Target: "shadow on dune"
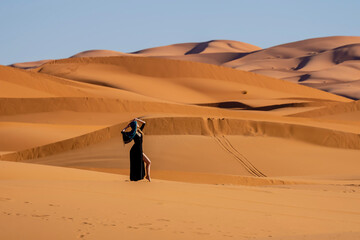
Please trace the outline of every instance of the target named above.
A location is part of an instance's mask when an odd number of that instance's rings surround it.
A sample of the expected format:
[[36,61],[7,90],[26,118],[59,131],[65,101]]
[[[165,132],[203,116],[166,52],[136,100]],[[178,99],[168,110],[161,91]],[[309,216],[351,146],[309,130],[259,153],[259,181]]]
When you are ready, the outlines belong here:
[[198,54],[202,52],[207,48],[208,48],[209,44],[212,41],[207,41],[209,42],[202,42],[198,44],[193,48],[185,53],[185,55],[192,54]]
[[194,104],[200,106],[212,107],[230,109],[239,110],[237,109],[245,110],[264,111],[269,111],[283,108],[292,107],[303,107],[311,105],[308,103],[292,103],[278,104],[266,106],[257,107],[253,107],[249,105],[240,102],[232,101],[228,101],[226,102],[207,103],[199,104]]

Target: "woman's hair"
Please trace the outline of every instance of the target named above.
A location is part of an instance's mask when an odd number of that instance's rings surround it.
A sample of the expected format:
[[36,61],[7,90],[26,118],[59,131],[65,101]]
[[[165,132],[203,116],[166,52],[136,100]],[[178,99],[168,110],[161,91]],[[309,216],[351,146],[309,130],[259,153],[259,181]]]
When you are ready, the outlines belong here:
[[131,131],[129,132],[122,132],[123,142],[126,144],[131,142],[135,136],[137,131],[137,122],[135,121],[133,121],[129,124],[131,128]]

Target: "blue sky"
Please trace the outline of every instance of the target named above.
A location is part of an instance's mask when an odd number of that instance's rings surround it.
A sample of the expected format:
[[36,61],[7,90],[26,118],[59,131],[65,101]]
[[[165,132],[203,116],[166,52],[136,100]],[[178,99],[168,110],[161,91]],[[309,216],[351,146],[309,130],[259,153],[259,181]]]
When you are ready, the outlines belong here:
[[16,62],[32,61],[44,59],[52,59],[65,58],[85,50],[102,49],[130,52],[146,48],[185,42],[197,42],[218,39],[224,39],[241,41],[253,44],[264,48],[280,44],[309,38],[340,35],[353,36],[360,36],[360,19],[358,13],[360,9],[360,0],[304,0],[300,1],[286,0],[206,0],[184,0],[180,1],[162,0],[137,0],[104,0],[100,1],[90,0],[0,0],[0,64],[6,65]]

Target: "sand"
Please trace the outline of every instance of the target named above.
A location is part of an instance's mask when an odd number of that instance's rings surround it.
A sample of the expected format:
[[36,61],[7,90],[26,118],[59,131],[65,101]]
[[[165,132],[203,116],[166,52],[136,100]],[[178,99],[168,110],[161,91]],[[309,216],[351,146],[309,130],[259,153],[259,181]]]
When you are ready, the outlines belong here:
[[[356,36],[334,36],[330,37],[316,38],[278,45],[264,49],[247,43],[229,40],[214,40],[203,42],[183,43],[157,47],[140,50],[132,53],[125,53],[109,50],[91,50],[78,53],[71,57],[98,57],[121,56],[140,56],[173,59],[213,64],[256,73],[300,84],[354,99],[360,99],[359,89],[359,73],[360,65],[358,61],[360,57],[360,37]],[[31,69],[39,67],[52,60],[41,60],[41,61],[11,64],[11,66],[24,69]]]
[[1,222],[1,235],[3,239],[77,239],[112,239],[119,237],[130,239],[140,239],[146,237],[150,239],[160,238],[183,239],[220,239],[227,238],[244,239],[248,238],[259,239],[357,239],[360,233],[356,230],[359,223],[359,200],[360,192],[357,186],[327,186],[285,187],[257,187],[179,183],[159,180],[155,180],[150,184],[143,182],[129,182],[125,176],[97,173],[87,171],[20,163],[0,162],[1,176],[0,186],[1,190]]
[[[248,64],[244,72],[237,67],[241,59],[249,58],[256,62],[257,56],[279,56],[267,59],[265,66],[273,62],[275,67],[292,66],[299,60],[298,56],[318,51],[308,65],[287,71],[293,74],[306,69],[321,78],[322,67],[330,68],[334,77],[350,75],[354,82],[356,71],[346,71],[338,65],[352,61],[354,67],[357,61],[347,58],[357,53],[352,46],[359,39],[339,37],[304,41],[267,49],[262,49],[249,44],[225,40],[173,45],[145,50],[130,54],[103,50],[82,52],[67,59],[46,61],[27,70],[0,65],[0,136],[0,239],[7,239],[157,239],[161,238],[180,239],[358,239],[360,219],[360,173],[360,139],[359,102],[349,98],[281,79],[255,73]],[[132,118],[140,116],[147,122],[144,132],[144,150],[152,162],[152,181],[129,182],[129,152],[131,145],[123,145],[119,133]],[[328,54],[337,57],[330,65]],[[225,63],[235,64],[227,68]]]

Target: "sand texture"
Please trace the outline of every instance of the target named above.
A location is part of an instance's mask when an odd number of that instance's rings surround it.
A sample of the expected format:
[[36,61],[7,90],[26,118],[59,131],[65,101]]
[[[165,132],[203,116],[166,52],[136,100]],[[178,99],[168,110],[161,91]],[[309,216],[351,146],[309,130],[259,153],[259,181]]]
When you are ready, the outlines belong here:
[[[114,51],[98,50],[83,52],[66,59],[46,61],[39,63],[0,67],[0,239],[258,239],[312,239],[360,239],[360,104],[349,95],[330,90],[323,91],[316,88],[316,78],[311,77],[299,84],[289,80],[286,74],[315,74],[319,76],[329,71],[334,78],[349,74],[354,79],[344,78],[344,82],[356,80],[354,72],[343,71],[341,66],[351,63],[356,71],[356,37],[335,37],[320,39],[314,39],[263,49],[241,42],[220,40],[203,43],[180,44],[143,50],[129,54]],[[129,182],[129,152],[132,144],[123,145],[120,132],[133,117],[141,117],[147,122],[144,131],[144,150],[152,162],[152,181]],[[263,73],[270,66],[282,76]],[[305,55],[309,57],[308,64],[300,64]],[[278,70],[285,65],[290,69]]]

